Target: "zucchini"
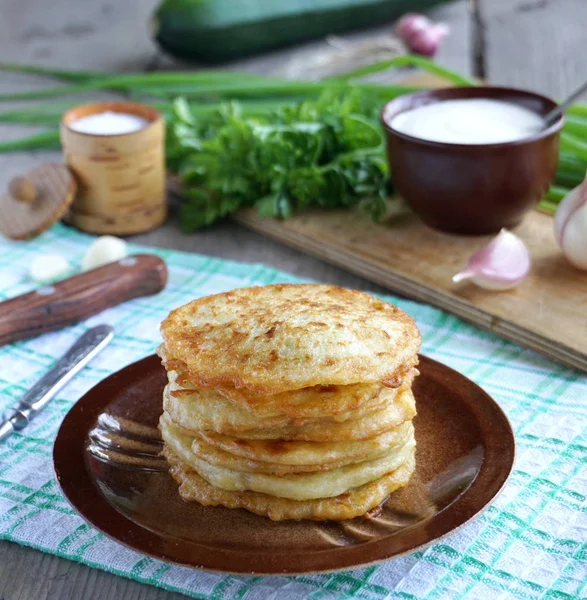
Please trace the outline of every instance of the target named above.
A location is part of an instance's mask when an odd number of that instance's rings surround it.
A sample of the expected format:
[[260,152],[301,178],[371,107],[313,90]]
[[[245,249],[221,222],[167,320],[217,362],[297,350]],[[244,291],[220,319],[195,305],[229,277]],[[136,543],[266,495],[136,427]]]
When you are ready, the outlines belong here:
[[409,10],[423,9],[444,0],[163,0],[154,13],[151,23],[153,34],[161,48],[177,58],[208,62],[215,62],[240,58],[262,51],[380,23],[397,17]]

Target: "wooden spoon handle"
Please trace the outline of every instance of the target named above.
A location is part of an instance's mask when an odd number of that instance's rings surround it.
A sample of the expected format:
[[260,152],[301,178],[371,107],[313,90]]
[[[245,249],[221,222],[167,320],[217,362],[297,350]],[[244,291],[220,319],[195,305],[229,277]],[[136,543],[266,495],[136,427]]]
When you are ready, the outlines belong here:
[[136,297],[156,294],[164,288],[167,280],[167,270],[165,262],[157,256],[145,254],[131,256],[34,291],[0,303],[0,345],[32,337],[70,325],[111,307]]

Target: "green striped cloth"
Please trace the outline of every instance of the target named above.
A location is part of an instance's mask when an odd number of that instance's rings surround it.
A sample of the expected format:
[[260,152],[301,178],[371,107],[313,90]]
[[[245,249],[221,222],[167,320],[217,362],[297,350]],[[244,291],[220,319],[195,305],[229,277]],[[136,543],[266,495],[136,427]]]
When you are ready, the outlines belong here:
[[[333,574],[292,577],[236,577],[183,568],[148,558],[109,540],[85,523],[65,501],[52,474],[51,449],[59,425],[70,406],[97,382],[122,366],[152,353],[159,342],[158,326],[169,310],[193,298],[247,285],[300,281],[295,277],[258,264],[242,264],[167,250],[155,250],[169,265],[170,279],[166,290],[154,298],[138,299],[106,311],[84,323],[36,339],[0,348],[0,410],[10,406],[34,383],[88,326],[104,322],[113,325],[117,334],[112,344],[75,378],[31,425],[0,446],[0,537],[143,582],[206,599],[280,600],[354,598],[377,600],[392,598],[411,600],[520,598],[557,600],[587,598],[587,378],[430,307],[397,298],[388,298],[415,317],[424,337],[424,353],[455,368],[485,388],[500,403],[514,425],[519,450],[513,475],[497,501],[473,522],[429,548],[380,565]],[[0,300],[32,289],[26,273],[32,260],[42,253],[64,254],[77,266],[91,238],[60,225],[33,241],[17,243],[0,240]],[[154,251],[133,246],[132,251]]]

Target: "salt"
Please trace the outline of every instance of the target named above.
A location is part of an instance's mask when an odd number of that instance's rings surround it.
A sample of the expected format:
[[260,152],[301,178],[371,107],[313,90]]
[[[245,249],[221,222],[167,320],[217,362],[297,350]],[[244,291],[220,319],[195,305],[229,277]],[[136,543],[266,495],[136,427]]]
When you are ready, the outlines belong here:
[[130,133],[144,128],[149,122],[147,119],[133,114],[108,111],[79,118],[71,124],[70,128],[78,132],[96,135],[113,135]]

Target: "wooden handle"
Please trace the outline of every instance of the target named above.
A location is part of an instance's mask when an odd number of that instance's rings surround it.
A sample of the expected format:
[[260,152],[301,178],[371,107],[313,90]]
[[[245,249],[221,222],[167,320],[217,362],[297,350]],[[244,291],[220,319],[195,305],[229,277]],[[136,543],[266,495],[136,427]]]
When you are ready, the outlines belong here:
[[70,325],[108,308],[136,297],[156,294],[164,288],[167,280],[167,269],[164,261],[155,255],[134,255],[62,281],[0,303],[0,345],[32,337]]
[[27,204],[33,204],[38,197],[38,191],[32,181],[28,178],[24,176],[17,176],[10,180],[8,186],[8,192],[18,201]]

